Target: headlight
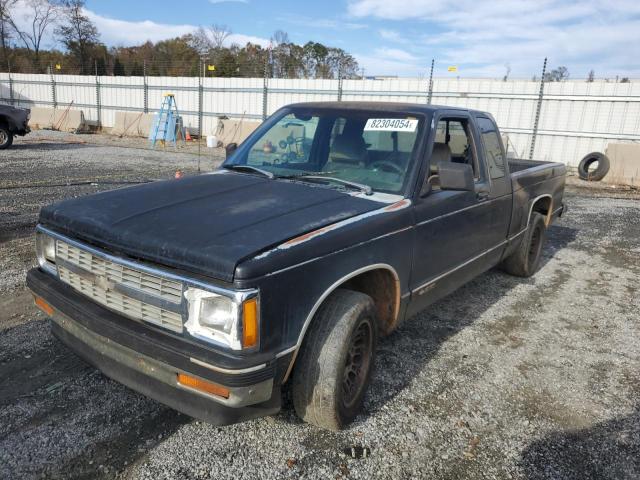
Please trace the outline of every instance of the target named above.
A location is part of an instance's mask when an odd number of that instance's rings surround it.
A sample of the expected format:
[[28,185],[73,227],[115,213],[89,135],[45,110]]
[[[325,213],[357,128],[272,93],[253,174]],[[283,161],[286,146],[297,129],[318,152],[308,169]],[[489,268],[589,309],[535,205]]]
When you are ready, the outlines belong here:
[[258,305],[256,296],[247,299],[233,298],[196,288],[188,288],[184,295],[188,302],[188,319],[184,326],[192,336],[207,341],[221,344],[235,350],[252,348],[258,346]]
[[44,270],[57,275],[56,260],[56,240],[53,238],[41,232],[36,232],[36,253],[39,266]]

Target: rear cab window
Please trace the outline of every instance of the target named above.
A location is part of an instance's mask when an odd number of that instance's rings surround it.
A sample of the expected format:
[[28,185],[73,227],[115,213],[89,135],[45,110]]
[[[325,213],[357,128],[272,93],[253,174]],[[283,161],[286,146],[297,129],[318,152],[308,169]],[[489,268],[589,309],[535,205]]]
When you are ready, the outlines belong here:
[[505,159],[498,135],[498,131],[493,121],[485,117],[477,117],[476,120],[481,133],[482,141],[484,146],[485,158],[490,178],[495,179],[503,178],[505,175]]

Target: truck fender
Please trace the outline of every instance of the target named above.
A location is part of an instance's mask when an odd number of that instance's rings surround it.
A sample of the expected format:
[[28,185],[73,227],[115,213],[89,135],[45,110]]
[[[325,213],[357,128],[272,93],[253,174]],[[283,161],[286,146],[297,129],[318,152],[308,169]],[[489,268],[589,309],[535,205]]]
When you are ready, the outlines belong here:
[[[373,264],[359,268],[341,277],[328,287],[317,300],[307,315],[296,344],[292,347],[280,353],[280,356],[294,351],[287,371],[283,379],[284,384],[287,380],[291,373],[306,333],[312,321],[323,302],[337,289],[351,280],[365,273],[377,270],[384,270],[388,271],[392,274],[395,285],[395,295],[393,312],[392,314],[393,318],[391,323],[396,324],[398,320],[400,305],[400,280],[396,270],[390,265],[381,263],[379,264]],[[391,331],[393,326],[389,326]]]

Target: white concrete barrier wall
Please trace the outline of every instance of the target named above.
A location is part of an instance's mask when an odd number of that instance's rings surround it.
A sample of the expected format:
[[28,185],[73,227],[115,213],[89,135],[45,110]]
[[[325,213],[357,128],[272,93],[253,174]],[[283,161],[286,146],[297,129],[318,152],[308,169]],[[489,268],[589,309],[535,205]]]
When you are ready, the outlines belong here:
[[[640,141],[640,82],[620,83],[597,81],[590,83],[579,80],[545,84],[545,91],[534,155],[535,159],[559,161],[575,167],[584,155],[593,151],[604,152],[609,142],[627,143]],[[510,150],[515,150],[519,156],[528,157],[539,90],[539,82],[515,80],[504,81],[483,79],[447,79],[435,78],[432,103],[478,109],[492,113],[503,131],[510,139]],[[54,75],[56,102],[61,109],[73,102],[73,107],[83,111],[86,121],[98,122],[97,95],[99,82],[101,124],[106,127],[114,127],[116,111],[142,112],[144,108],[144,77],[107,77]],[[263,112],[263,78],[203,78],[202,113],[202,135],[215,133],[216,115],[226,115],[233,119],[260,120]],[[426,103],[429,82],[425,79],[386,79],[382,80],[344,80],[342,100],[392,101]],[[296,102],[337,100],[339,80],[305,79],[268,79],[267,113],[271,114],[283,105]],[[165,93],[173,93],[186,126],[196,132],[198,124],[198,77],[147,77],[148,107],[150,114],[158,110]],[[11,74],[14,105],[53,107],[53,84],[51,75]],[[10,103],[9,74],[0,73],[0,102]]]

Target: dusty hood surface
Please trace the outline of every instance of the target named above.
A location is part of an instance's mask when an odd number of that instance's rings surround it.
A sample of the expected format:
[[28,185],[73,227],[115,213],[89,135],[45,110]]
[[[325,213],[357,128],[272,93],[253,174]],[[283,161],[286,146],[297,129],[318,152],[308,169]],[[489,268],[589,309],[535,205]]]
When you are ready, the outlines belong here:
[[248,174],[228,172],[152,183],[65,201],[43,208],[40,214],[40,223],[61,233],[122,254],[232,282],[236,265],[242,260],[289,239],[323,226],[381,207],[383,204],[366,199],[354,197],[340,191],[279,180],[272,180]]

